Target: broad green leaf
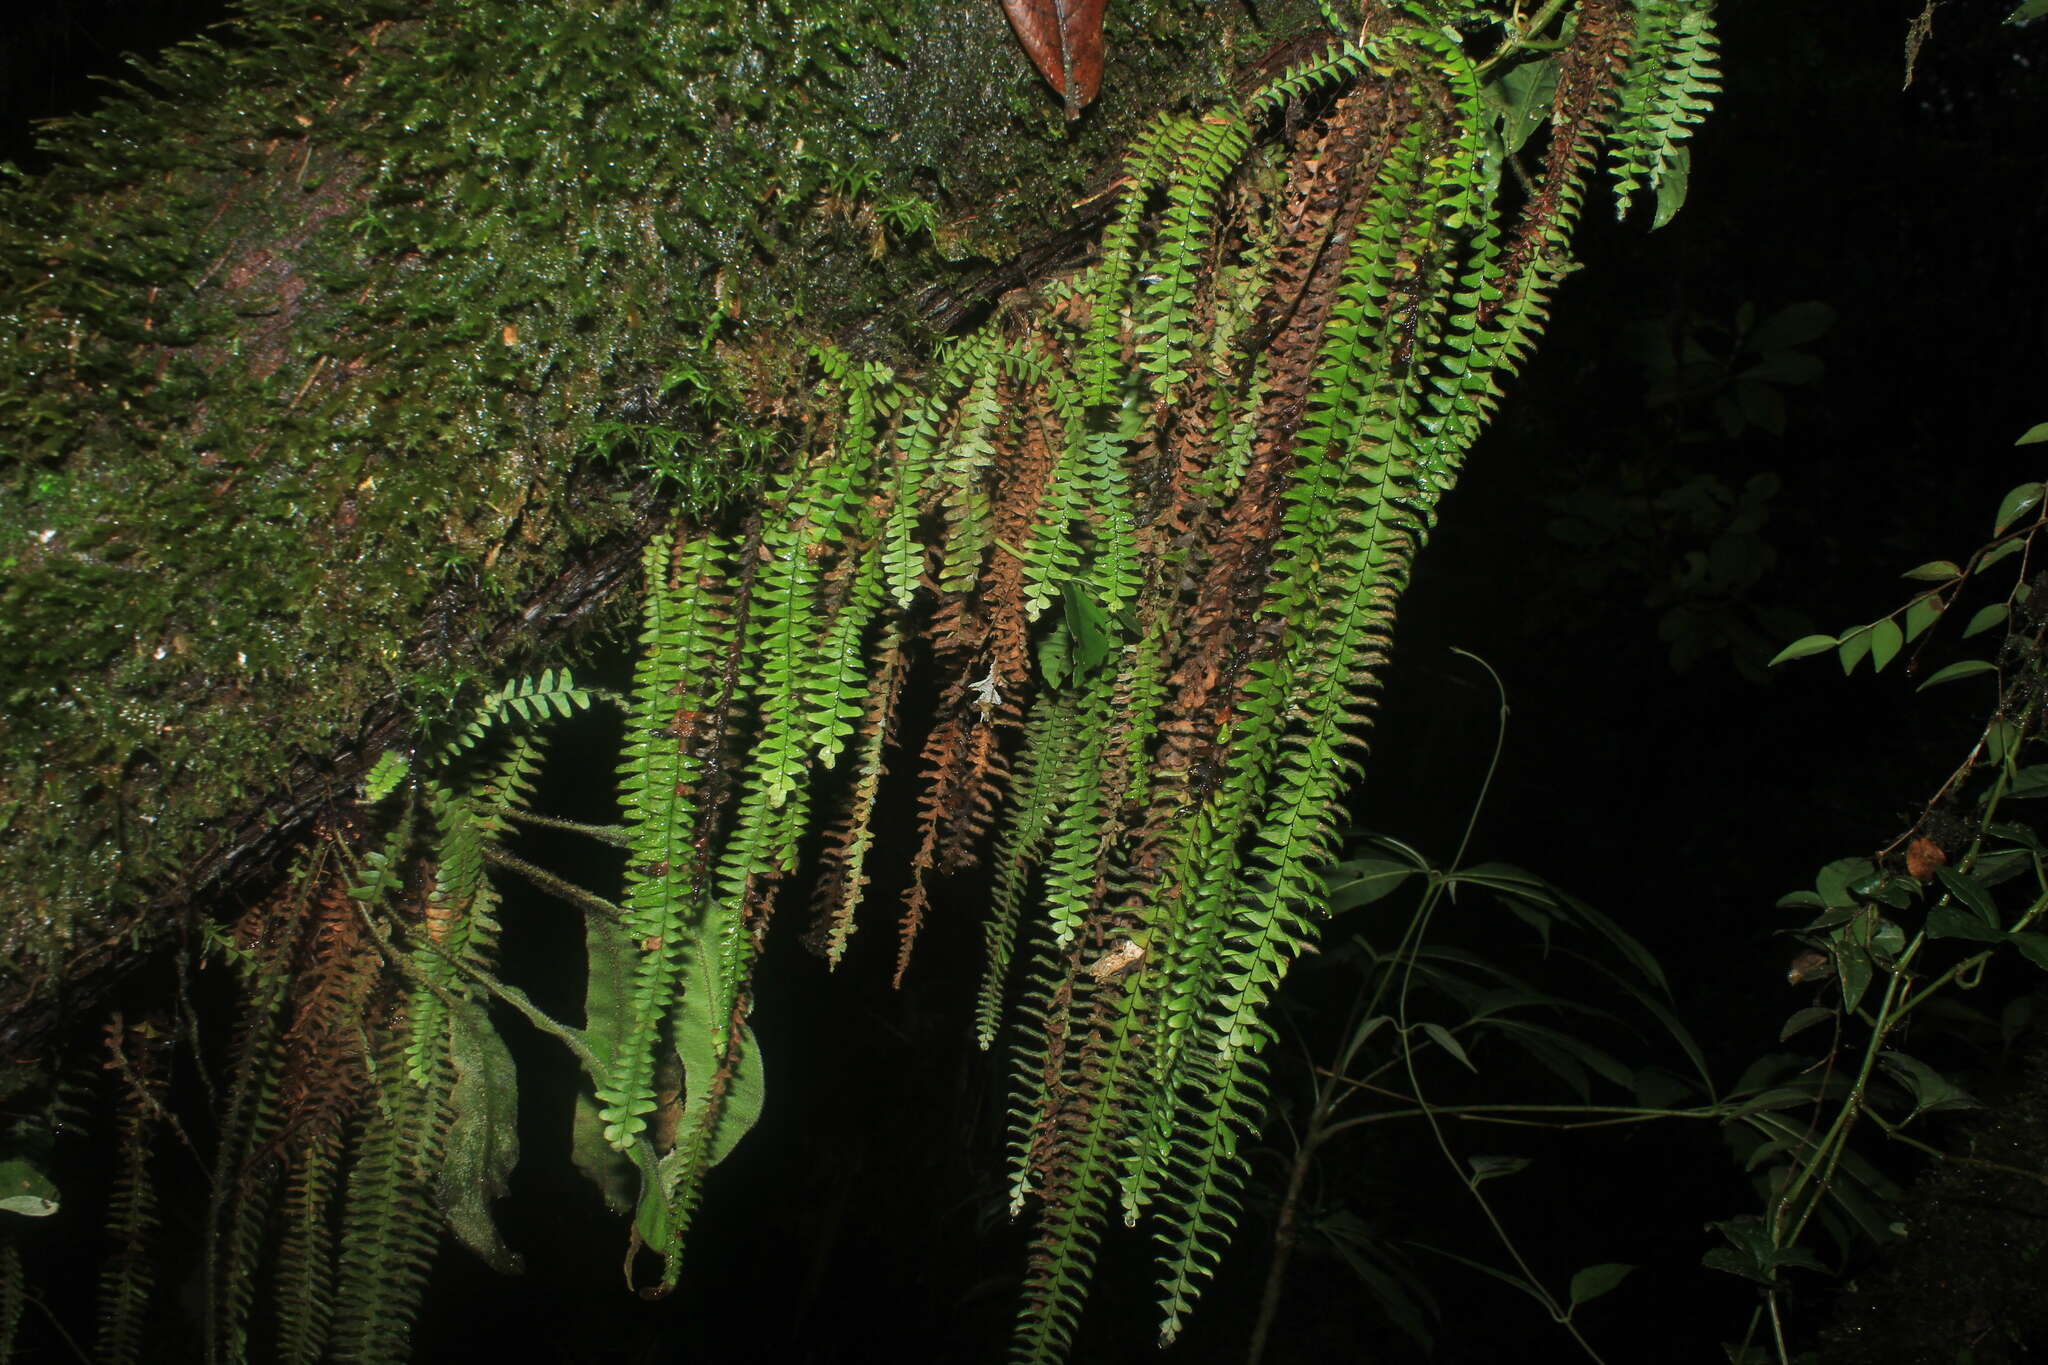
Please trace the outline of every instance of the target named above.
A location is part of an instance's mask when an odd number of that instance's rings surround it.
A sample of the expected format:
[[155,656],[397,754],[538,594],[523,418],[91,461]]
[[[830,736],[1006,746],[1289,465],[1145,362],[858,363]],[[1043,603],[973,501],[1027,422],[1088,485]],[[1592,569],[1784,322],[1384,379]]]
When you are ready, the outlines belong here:
[[1841,987],[1844,1012],[1853,1014],[1872,979],[1875,970],[1869,952],[1862,946],[1837,931],[1833,955]]
[[[2037,853],[2048,853],[2048,846],[2042,845],[2029,826],[2012,822],[2000,821],[1987,826],[1987,832]],[[1980,859],[1978,870],[1981,879],[1989,881],[1988,874],[1983,873],[1982,864],[1984,860]]]
[[1684,1103],[1696,1093],[1695,1088],[1669,1072],[1653,1067],[1638,1068],[1632,1079],[1631,1090],[1638,1105],[1647,1108],[1674,1108]]
[[1071,634],[1063,620],[1041,639],[1038,648],[1038,660],[1041,673],[1049,687],[1059,687],[1073,676]]
[[[2048,442],[2048,421],[2036,425],[2023,434],[2014,444],[2025,445]],[[2036,14],[2048,12],[2048,0],[2035,0]]]
[[1906,609],[1904,624],[1904,637],[1909,641],[1918,638],[1942,615],[1945,605],[1938,597],[1930,595],[1916,600]]
[[1449,1054],[1476,1073],[1477,1069],[1466,1054],[1464,1048],[1450,1031],[1433,1022],[1425,1022],[1421,1026],[1425,1033]]
[[1525,1169],[1532,1164],[1532,1159],[1523,1157],[1492,1155],[1478,1155],[1467,1158],[1472,1171],[1471,1184],[1476,1185],[1490,1179],[1513,1175]]
[[2007,788],[2006,795],[2013,798],[2036,798],[2048,795],[2048,764],[2037,764],[2019,770]]
[[1575,897],[1563,892],[1556,892],[1559,903],[1566,907],[1583,925],[1599,935],[1634,967],[1643,980],[1668,995],[1669,984],[1661,965],[1653,953],[1612,918]]
[[1790,1138],[1779,1138],[1761,1144],[1748,1154],[1743,1163],[1744,1172],[1753,1172],[1762,1167],[1775,1163],[1778,1158],[1800,1149],[1803,1144]]
[[1935,582],[1946,582],[1962,576],[1960,567],[1951,561],[1943,560],[1930,561],[1905,572],[1902,577],[1911,580]]
[[2003,534],[2010,525],[2021,516],[2032,510],[2040,503],[2043,493],[2043,483],[2036,481],[2022,484],[2011,490],[2001,501],[1994,523],[1994,534]]
[[1806,933],[1819,933],[1837,928],[1854,920],[1862,913],[1862,906],[1853,904],[1829,909],[1802,927]]
[[[2015,538],[1995,546],[1984,554],[1977,564],[1977,568],[1980,573],[2003,559],[2019,552],[2029,542],[2024,538]],[[2024,584],[2018,591],[2023,601],[2024,593]]]
[[1875,867],[1868,857],[1849,857],[1835,860],[1824,866],[1816,875],[1816,888],[1824,904],[1831,907],[1849,907],[1856,903],[1852,892],[1874,875]]
[[1965,639],[1988,630],[2004,622],[2009,614],[2009,605],[2000,601],[1986,606],[1975,612],[1961,634]]
[[1845,676],[1853,673],[1856,666],[1869,654],[1872,639],[1870,627],[1863,627],[1843,638],[1837,651],[1839,661]]
[[1332,869],[1328,879],[1329,908],[1333,913],[1357,908],[1374,902],[1395,891],[1410,877],[1418,874],[1418,868],[1391,859],[1365,858],[1343,863]]
[[1882,671],[1897,655],[1904,641],[1904,635],[1899,625],[1889,617],[1874,624],[1871,630],[1871,657],[1874,671]]
[[1977,917],[1995,929],[1999,926],[1999,909],[1982,883],[1966,872],[1957,872],[1952,868],[1936,868],[1932,871],[1952,895],[1976,912]]
[[[585,1034],[594,1053],[602,1059],[614,1056],[630,1023],[633,979],[637,955],[627,931],[597,914],[585,914],[586,963]],[[572,1116],[571,1155],[573,1164],[598,1188],[608,1206],[616,1213],[633,1207],[637,1178],[632,1159],[607,1143],[597,1100],[587,1091],[578,1096]]]
[[1653,231],[1667,224],[1682,207],[1687,195],[1690,163],[1690,146],[1680,146],[1666,163],[1657,187],[1657,201],[1652,226]]
[[644,1246],[669,1260],[675,1260],[680,1250],[679,1230],[650,1142],[642,1135],[632,1144],[631,1155],[641,1174],[641,1193],[635,1215],[634,1228]]
[[1573,1276],[1569,1289],[1570,1301],[1574,1306],[1592,1301],[1613,1290],[1636,1266],[1612,1262],[1585,1267]]
[[765,1084],[761,1053],[749,1026],[742,1023],[738,1060],[730,1080],[709,1155],[710,1164],[716,1165],[726,1158],[741,1139],[756,1125],[765,1104]]
[[1930,687],[1943,683],[1988,672],[1996,673],[1996,665],[1984,660],[1962,660],[1944,667],[1926,679],[1916,690],[1923,691]]
[[1745,1100],[1729,1117],[1730,1121],[1755,1113],[1784,1109],[1811,1104],[1815,1097],[1815,1090],[1809,1083],[1771,1087]]
[[1786,306],[1761,322],[1743,337],[1743,346],[1755,353],[1776,351],[1805,344],[1818,338],[1834,326],[1837,316],[1834,307],[1819,301],[1803,301]]
[[1994,763],[2002,763],[2020,739],[2020,731],[2013,722],[2001,717],[1992,721],[1985,729],[1985,745],[1988,758]]
[[1555,57],[1527,63],[1510,68],[1501,78],[1487,87],[1487,95],[1501,111],[1501,137],[1508,153],[1518,152],[1533,132],[1548,123],[1558,76],[1558,66]]
[[1096,668],[1114,652],[1117,642],[1111,632],[1112,622],[1108,613],[1073,582],[1066,582],[1062,587],[1065,623],[1070,635],[1072,668],[1076,674]]
[[501,1274],[519,1273],[522,1259],[506,1246],[491,1216],[490,1204],[505,1193],[519,1157],[517,1075],[512,1056],[481,1005],[464,1000],[449,1012],[449,1049],[455,1077],[448,1093],[449,1116],[434,1195],[455,1237]]
[[1977,1100],[1926,1063],[1901,1052],[1887,1049],[1880,1053],[1879,1061],[1910,1094],[1916,1103],[1910,1118],[1926,1112],[1975,1108],[1982,1107]]
[[2011,935],[2009,940],[2034,966],[2048,971],[2048,935],[2031,932],[2019,932]]
[[[717,1040],[725,1021],[715,1016],[717,940],[708,929],[699,928],[700,937],[690,950],[692,965],[686,972],[686,985],[672,1017],[672,1029],[684,1073],[684,1102],[678,1130],[686,1133],[705,1122],[713,1102],[713,1089],[722,1060]],[[752,1032],[743,1022],[733,1048],[734,1068],[727,1080],[710,1135],[705,1166],[716,1166],[756,1122],[764,1100],[761,1062]]]
[[1457,876],[1458,881],[1475,882],[1502,890],[1518,889],[1548,891],[1548,884],[1539,876],[1515,865],[1503,862],[1487,862],[1464,869]]
[[1802,385],[1814,383],[1825,373],[1825,366],[1819,358],[1805,352],[1782,350],[1762,354],[1758,362],[1742,371],[1738,378],[1753,381],[1789,385]]
[[1708,1225],[1724,1236],[1731,1245],[1708,1251],[1702,1258],[1703,1265],[1769,1286],[1777,1286],[1777,1270],[1788,1266],[1823,1271],[1823,1266],[1812,1253],[1796,1247],[1786,1248],[1774,1246],[1768,1228],[1760,1217],[1745,1216]]
[[26,1217],[47,1217],[57,1212],[61,1201],[57,1186],[37,1168],[24,1159],[0,1160],[0,1211]]
[[[2006,24],[2020,25],[2027,24],[2048,14],[2048,0],[2024,0],[2005,20]],[[2036,431],[2043,429],[2037,426]],[[2041,426],[2048,427],[2048,423]]]
[[1835,647],[1838,643],[1835,636],[1822,634],[1814,634],[1800,638],[1780,651],[1767,666],[1774,666],[1779,663],[1820,653]]
[[1895,957],[1905,947],[1905,930],[1896,921],[1880,916],[1870,928],[1869,942],[1872,949],[1889,957]]
[[1930,909],[1925,924],[1925,931],[1931,939],[1959,939],[1967,941],[1998,943],[2006,940],[2007,935],[1996,927],[1988,925],[1975,916],[1954,906],[1942,905]]
[[1805,1007],[1789,1017],[1781,1029],[1779,1040],[1783,1041],[1816,1024],[1834,1018],[1834,1010],[1820,1007]]

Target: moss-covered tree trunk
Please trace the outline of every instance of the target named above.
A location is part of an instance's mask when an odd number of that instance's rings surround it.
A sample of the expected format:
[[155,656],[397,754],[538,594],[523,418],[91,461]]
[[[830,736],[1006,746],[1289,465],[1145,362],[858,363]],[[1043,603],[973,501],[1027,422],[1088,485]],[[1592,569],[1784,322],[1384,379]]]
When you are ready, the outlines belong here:
[[55,131],[56,168],[9,184],[0,208],[0,538],[7,570],[0,591],[0,882],[10,893],[0,950],[0,1046],[16,1055],[83,991],[160,940],[181,909],[264,879],[283,848],[341,813],[369,755],[447,720],[491,676],[559,652],[566,635],[601,612],[652,516],[740,503],[785,444],[793,357],[820,335],[912,367],[934,337],[1070,256],[1068,236],[1135,121],[1161,104],[1214,93],[1307,16],[1153,0],[1114,7],[1103,98],[1073,126],[1017,48],[996,4],[390,4],[359,0],[319,8],[255,0],[215,39],[170,53],[135,91]]
[[[1686,141],[1717,85],[1710,0],[1378,0],[1308,9],[1119,4],[1102,98],[1083,115],[1098,6],[1011,6],[1054,104],[991,6],[592,4],[250,14],[224,46],[185,54],[9,202],[0,416],[16,439],[0,644],[15,663],[0,871],[20,887],[6,947],[24,969],[0,1004],[17,1040],[183,922],[233,981],[231,1042],[203,1044],[186,979],[105,1030],[126,1116],[101,1273],[103,1355],[128,1360],[150,1302],[151,1135],[203,1107],[212,1125],[202,1235],[207,1358],[246,1360],[260,1281],[285,1359],[401,1360],[444,1234],[503,1270],[516,1264],[489,1211],[519,1162],[519,1071],[491,1011],[514,1010],[579,1064],[570,1155],[624,1222],[626,1282],[648,1298],[674,1290],[707,1175],[761,1112],[765,1055],[750,1033],[754,972],[783,892],[817,866],[817,941],[835,966],[856,920],[892,740],[919,751],[895,976],[901,982],[939,877],[977,871],[988,889],[977,1037],[1015,1021],[1009,1207],[1038,1209],[1013,1358],[1053,1365],[1071,1344],[1111,1208],[1156,1235],[1159,1340],[1175,1338],[1229,1243],[1263,1112],[1275,994],[1316,933],[1401,595],[1459,468],[1541,329],[1603,150],[1621,211],[1651,196],[1660,223],[1684,198]],[[637,561],[641,649],[623,706],[618,825],[578,828],[625,851],[616,900],[528,867],[504,843],[534,790],[540,741],[522,725],[593,701],[556,663]],[[550,1014],[501,976],[490,864],[527,870],[584,911],[582,1008]],[[212,1051],[227,1081],[176,1087],[162,1057]],[[0,1237],[0,1300],[22,1298],[16,1242]]]

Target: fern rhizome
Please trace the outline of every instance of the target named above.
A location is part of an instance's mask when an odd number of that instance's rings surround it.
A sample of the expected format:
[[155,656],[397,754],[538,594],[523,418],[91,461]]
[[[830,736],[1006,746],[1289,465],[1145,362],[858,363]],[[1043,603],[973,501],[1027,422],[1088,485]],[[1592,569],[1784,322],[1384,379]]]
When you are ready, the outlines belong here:
[[[674,1285],[705,1178],[759,1111],[764,1067],[747,1026],[752,973],[789,882],[816,885],[814,940],[836,964],[857,924],[906,677],[921,668],[938,703],[915,760],[915,850],[897,925],[900,980],[938,878],[979,864],[989,887],[977,1039],[1011,1051],[1010,1209],[1036,1220],[1013,1358],[1060,1361],[1073,1337],[1108,1222],[1151,1228],[1162,1341],[1179,1332],[1238,1221],[1244,1145],[1262,1123],[1271,1002],[1293,959],[1312,942],[1399,595],[1441,499],[1539,329],[1604,148],[1621,207],[1648,192],[1665,218],[1684,195],[1686,139],[1714,88],[1711,6],[1701,0],[1557,0],[1505,18],[1480,3],[1389,5],[1229,106],[1162,116],[1129,149],[1092,265],[1005,306],[909,376],[817,343],[809,437],[742,521],[678,526],[650,541],[620,790],[628,872],[616,899],[557,884],[586,914],[589,984],[580,1028],[548,1017],[495,975],[492,866],[547,879],[502,847],[539,762],[532,721],[589,705],[594,695],[558,671],[501,690],[438,755],[378,765],[356,826],[329,828],[290,885],[216,940],[245,980],[237,1067],[223,1088],[205,1257],[209,1359],[403,1360],[430,1258],[444,1231],[509,1269],[488,1208],[516,1161],[514,1063],[488,1018],[493,996],[575,1051],[589,1078],[574,1124],[574,1159],[626,1218],[627,1272],[645,1294]],[[164,1128],[154,1096],[162,1027],[110,1031],[135,1097],[121,1121],[136,1148]],[[102,1338],[109,1360],[136,1359],[149,1258],[109,1257]],[[150,1222],[148,1169],[123,1168],[115,1234],[132,1247]],[[274,1317],[275,1348],[251,1343]]]

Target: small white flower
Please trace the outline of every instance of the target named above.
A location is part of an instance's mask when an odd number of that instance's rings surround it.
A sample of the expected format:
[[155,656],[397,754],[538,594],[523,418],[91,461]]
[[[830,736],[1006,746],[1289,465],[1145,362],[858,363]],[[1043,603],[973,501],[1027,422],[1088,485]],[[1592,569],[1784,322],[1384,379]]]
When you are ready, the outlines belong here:
[[984,723],[992,721],[994,709],[1002,704],[1003,699],[997,687],[993,663],[988,673],[983,679],[969,684]]

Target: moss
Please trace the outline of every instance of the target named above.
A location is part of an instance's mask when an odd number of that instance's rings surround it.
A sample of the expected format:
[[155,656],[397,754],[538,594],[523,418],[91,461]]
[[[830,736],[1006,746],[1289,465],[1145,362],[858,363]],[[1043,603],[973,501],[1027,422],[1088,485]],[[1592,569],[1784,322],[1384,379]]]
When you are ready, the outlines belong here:
[[702,508],[744,496],[774,447],[796,330],[824,333],[871,314],[897,319],[878,333],[905,354],[921,342],[904,302],[1040,228],[1151,108],[1216,89],[1235,55],[1266,40],[1247,21],[1181,0],[1121,5],[1110,26],[1114,59],[1099,107],[1073,131],[1028,71],[994,5],[945,9],[790,0],[765,5],[624,3],[412,5],[255,0],[219,38],[179,48],[120,98],[57,131],[55,170],[0,190],[0,669],[0,878],[15,894],[0,950],[23,978],[56,972],[70,947],[127,926],[143,898],[167,894],[225,821],[257,805],[289,762],[343,746],[373,705],[398,695],[431,712],[503,664],[486,641],[578,546],[620,534],[652,495]]

